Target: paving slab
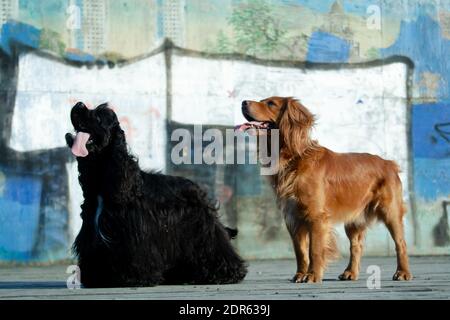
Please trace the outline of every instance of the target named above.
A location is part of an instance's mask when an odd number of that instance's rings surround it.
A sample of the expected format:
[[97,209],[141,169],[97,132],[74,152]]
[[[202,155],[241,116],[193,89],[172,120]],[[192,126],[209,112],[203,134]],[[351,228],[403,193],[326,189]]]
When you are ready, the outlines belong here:
[[[0,267],[0,299],[54,299],[58,300],[101,299],[169,299],[173,300],[190,299],[226,299],[236,300],[259,299],[333,299],[450,299],[450,256],[410,257],[411,268],[415,279],[407,282],[391,281],[396,265],[396,257],[368,257],[363,259],[360,279],[356,281],[340,281],[336,278],[344,269],[347,264],[347,260],[343,258],[330,265],[321,284],[294,284],[289,281],[295,272],[295,260],[261,260],[249,262],[249,273],[242,283],[230,285],[173,285],[139,288],[77,289],[68,289],[66,282],[69,275],[65,273],[68,266],[60,265],[41,267]],[[369,266],[378,266],[380,271],[380,289],[373,288],[375,282],[367,280],[373,275],[366,272]]]

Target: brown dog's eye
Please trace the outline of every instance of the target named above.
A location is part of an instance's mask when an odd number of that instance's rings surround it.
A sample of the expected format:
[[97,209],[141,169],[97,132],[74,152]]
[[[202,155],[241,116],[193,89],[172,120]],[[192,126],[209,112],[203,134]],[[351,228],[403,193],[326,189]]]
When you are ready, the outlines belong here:
[[276,105],[275,104],[273,101],[269,101],[267,102],[268,106],[272,107]]

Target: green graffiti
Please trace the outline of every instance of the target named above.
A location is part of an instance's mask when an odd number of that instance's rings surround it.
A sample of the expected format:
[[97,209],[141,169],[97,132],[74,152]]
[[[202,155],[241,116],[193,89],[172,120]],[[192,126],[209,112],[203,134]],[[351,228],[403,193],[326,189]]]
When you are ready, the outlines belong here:
[[60,34],[52,30],[43,28],[41,31],[39,47],[46,50],[54,52],[62,56],[63,56],[65,51],[66,45],[63,41]]
[[239,52],[243,52],[252,55],[267,55],[279,48],[287,32],[281,25],[281,20],[276,17],[273,10],[273,6],[269,5],[265,0],[249,1],[247,0],[234,7],[231,17],[228,20],[233,29],[235,40],[235,45]]

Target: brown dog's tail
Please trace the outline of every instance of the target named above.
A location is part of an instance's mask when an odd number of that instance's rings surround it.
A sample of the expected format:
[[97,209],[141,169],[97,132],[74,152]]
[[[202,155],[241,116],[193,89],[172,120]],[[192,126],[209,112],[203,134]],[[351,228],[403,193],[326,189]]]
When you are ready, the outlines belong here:
[[399,174],[401,170],[400,166],[394,161],[386,161],[388,162],[391,169],[392,169],[391,178],[394,182],[395,189],[394,190],[395,198],[397,202],[397,205],[401,215],[400,218],[402,219],[407,212],[407,208],[406,204],[403,200],[403,188],[401,180]]

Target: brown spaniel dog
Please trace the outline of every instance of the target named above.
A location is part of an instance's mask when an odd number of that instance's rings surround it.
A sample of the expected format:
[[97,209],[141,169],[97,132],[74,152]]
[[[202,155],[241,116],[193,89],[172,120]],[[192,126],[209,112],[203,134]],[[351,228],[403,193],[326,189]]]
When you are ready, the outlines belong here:
[[297,270],[293,282],[321,282],[326,264],[329,259],[336,256],[337,251],[332,225],[344,221],[346,233],[350,241],[350,261],[348,266],[338,279],[355,281],[358,277],[364,237],[367,227],[376,220],[381,220],[387,227],[394,241],[397,255],[397,270],[393,276],[393,280],[410,280],[412,276],[409,267],[402,219],[406,211],[402,198],[402,185],[398,175],[399,167],[395,162],[383,159],[378,156],[365,153],[336,153],[322,146],[316,141],[311,139],[310,132],[314,122],[314,115],[298,101],[292,98],[273,97],[258,101],[242,101],[242,113],[249,122],[241,128],[279,129],[280,139],[280,155],[278,172],[273,178],[274,186],[283,208],[286,224],[292,239],[297,261]]

